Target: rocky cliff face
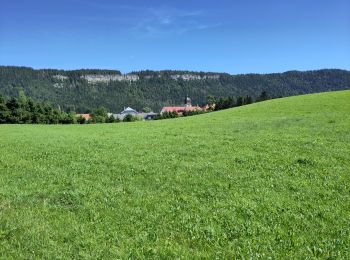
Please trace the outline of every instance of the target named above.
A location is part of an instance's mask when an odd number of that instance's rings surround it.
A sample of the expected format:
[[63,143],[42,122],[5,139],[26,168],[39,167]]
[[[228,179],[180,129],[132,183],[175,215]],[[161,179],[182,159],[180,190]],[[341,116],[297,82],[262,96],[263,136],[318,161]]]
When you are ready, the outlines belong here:
[[[169,77],[174,80],[178,80],[181,79],[185,81],[197,80],[214,79],[219,79],[220,77],[220,75],[216,74],[211,75],[207,75],[191,74],[188,73],[184,74],[172,74],[164,76],[165,77]],[[143,78],[146,79],[151,79],[157,77],[157,78],[161,78],[163,76],[160,74],[156,75],[144,75]]]
[[[138,75],[134,74],[120,74],[122,75],[107,74],[101,75],[103,74],[86,74],[79,77],[88,81],[88,83],[94,84],[97,83],[107,83],[111,81],[125,81],[132,82],[137,81],[141,78]],[[196,74],[172,74],[167,76],[176,81],[177,80],[181,79],[187,81],[196,80],[215,79],[219,79],[220,75],[201,75],[203,76]],[[62,75],[57,74],[59,75],[54,75],[53,78],[62,81],[69,79],[69,77]],[[155,76],[147,75],[143,77],[146,79],[150,79],[154,77]],[[159,74],[157,77],[159,78],[163,76]]]
[[90,83],[98,83],[100,82],[107,83],[110,81],[137,81],[139,80],[139,76],[138,75],[130,74],[125,74],[121,75],[83,75],[80,77],[86,80]]
[[63,80],[61,81],[68,79],[68,77],[63,75],[55,75],[52,77],[59,80]]
[[175,80],[182,79],[186,81],[193,80],[213,79],[219,79],[220,76],[218,75],[206,75],[202,76],[194,74],[173,74],[175,75],[171,75],[170,77]]

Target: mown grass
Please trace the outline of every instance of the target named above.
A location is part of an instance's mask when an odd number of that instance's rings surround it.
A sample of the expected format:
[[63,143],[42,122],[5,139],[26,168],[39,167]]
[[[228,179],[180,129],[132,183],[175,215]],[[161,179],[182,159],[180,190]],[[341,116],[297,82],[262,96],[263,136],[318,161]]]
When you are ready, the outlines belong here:
[[278,99],[200,116],[163,121],[94,125],[0,125],[0,256],[5,259],[36,258],[54,259],[59,258],[254,258],[350,258],[350,90]]

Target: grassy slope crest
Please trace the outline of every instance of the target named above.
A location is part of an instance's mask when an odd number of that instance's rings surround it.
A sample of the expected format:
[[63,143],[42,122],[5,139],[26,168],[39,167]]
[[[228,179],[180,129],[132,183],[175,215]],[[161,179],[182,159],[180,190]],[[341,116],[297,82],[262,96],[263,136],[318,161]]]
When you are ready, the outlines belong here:
[[0,125],[0,256],[6,258],[55,258],[176,257],[228,257],[349,258],[350,232],[349,222],[350,202],[350,90],[279,99],[193,117],[159,121],[104,125]]

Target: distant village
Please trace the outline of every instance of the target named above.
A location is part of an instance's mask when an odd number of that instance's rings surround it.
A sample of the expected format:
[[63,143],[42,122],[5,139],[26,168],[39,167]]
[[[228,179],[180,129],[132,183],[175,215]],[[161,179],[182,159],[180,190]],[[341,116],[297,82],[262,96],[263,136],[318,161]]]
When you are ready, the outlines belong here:
[[[162,115],[166,113],[173,113],[179,115],[177,116],[182,116],[184,113],[189,112],[203,112],[207,111],[210,107],[207,105],[203,107],[197,106],[192,106],[192,102],[190,98],[187,96],[182,106],[166,106],[162,108],[159,114],[152,111],[153,112],[140,112],[130,107],[123,108],[125,109],[119,113],[107,113],[107,117],[112,117],[116,120],[120,121],[124,121],[124,120],[127,116],[131,116],[136,118],[139,120],[155,120],[158,115]],[[78,117],[84,118],[87,122],[88,121],[92,119],[92,114],[77,114],[77,118]]]
[[[236,98],[232,97],[222,98],[224,97],[216,98],[208,95],[207,101],[209,105],[202,106],[193,106],[190,98],[186,97],[182,106],[166,106],[161,109],[159,113],[154,113],[150,108],[144,107],[141,113],[130,107],[126,107],[119,113],[110,113],[103,107],[96,108],[91,114],[86,114],[71,112],[66,112],[53,107],[47,103],[33,101],[31,98],[27,98],[24,92],[20,90],[18,98],[14,97],[5,100],[0,94],[0,124],[60,124],[111,123],[139,121],[167,119],[172,118],[192,116],[214,111],[236,107],[244,105],[251,104],[254,100],[249,96]],[[264,90],[259,97],[254,102],[259,102],[270,98]]]

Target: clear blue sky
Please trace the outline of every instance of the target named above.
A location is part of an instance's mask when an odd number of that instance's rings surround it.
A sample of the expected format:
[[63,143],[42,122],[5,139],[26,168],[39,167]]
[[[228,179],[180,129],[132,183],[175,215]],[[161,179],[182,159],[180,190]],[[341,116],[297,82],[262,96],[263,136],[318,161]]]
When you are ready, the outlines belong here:
[[57,1],[43,0],[0,0],[0,64],[28,66],[36,68],[60,68],[64,69],[95,68],[119,69],[123,72],[145,69],[172,69],[225,72],[234,74],[243,73],[262,73],[325,68],[335,68],[350,69],[350,0],[344,0],[218,0],[214,1],[180,0],[115,1],[109,0],[61,0]]

